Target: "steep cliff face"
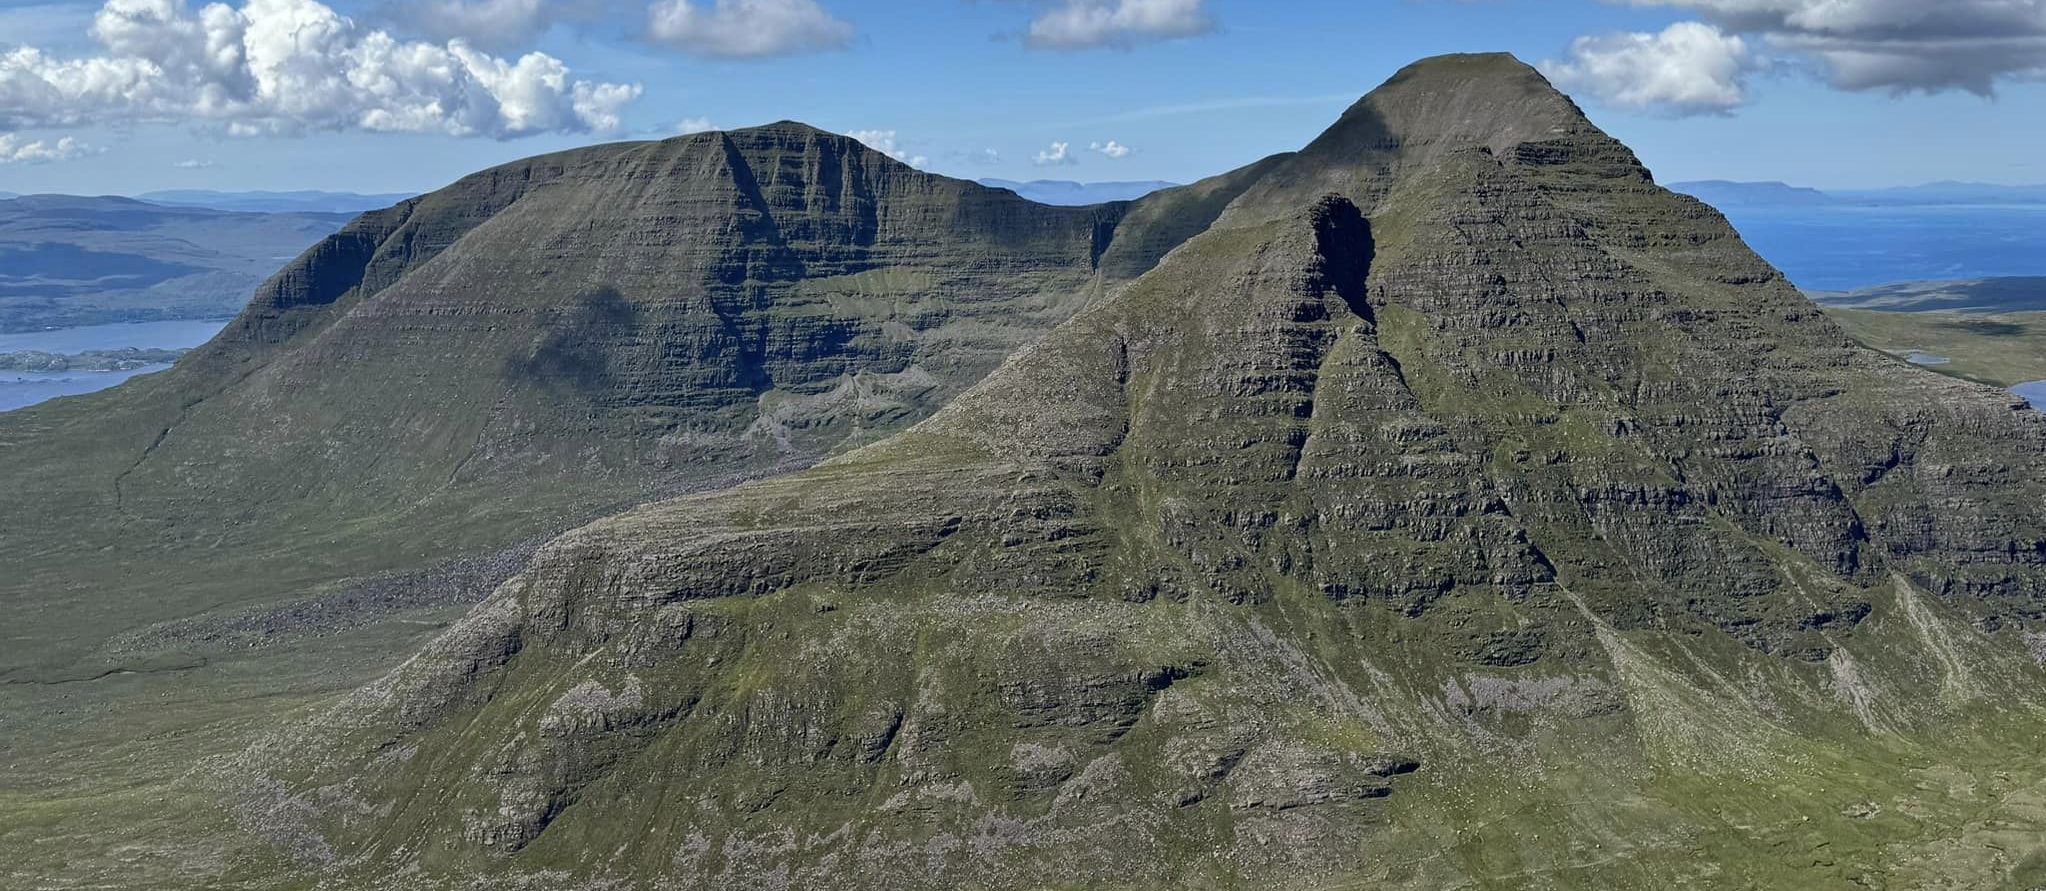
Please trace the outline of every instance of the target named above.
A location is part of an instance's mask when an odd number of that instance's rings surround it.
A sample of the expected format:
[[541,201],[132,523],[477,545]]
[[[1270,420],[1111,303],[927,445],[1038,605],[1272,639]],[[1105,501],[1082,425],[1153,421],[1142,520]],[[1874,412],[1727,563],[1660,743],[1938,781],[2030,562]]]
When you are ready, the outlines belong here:
[[2024,887],[2042,869],[2046,766],[2014,758],[2046,723],[2039,641],[2046,640],[2046,418],[2002,394],[1909,368],[1851,344],[1698,201],[1669,193],[1526,66],[1498,56],[1430,60],[1401,73],[1308,149],[1178,197],[1219,220],[1125,290],[1078,314],[915,429],[795,474],[643,507],[570,533],[400,670],[232,763],[241,826],[336,887],[406,880],[427,887],[1329,887]]
[[[101,646],[114,632],[203,612],[285,604],[330,581],[495,550],[640,501],[807,464],[911,425],[982,377],[1007,355],[1116,284],[1096,270],[1128,206],[1049,208],[974,184],[921,173],[847,139],[786,122],[746,131],[583,149],[505,165],[356,221],[279,272],[220,337],[173,370],[107,394],[0,417],[0,484],[21,496],[0,528],[10,556],[0,598],[36,606],[27,644],[0,655],[0,669],[52,677],[124,667],[136,658]],[[150,596],[123,596],[148,577]],[[1171,247],[1151,238],[1150,257]]]

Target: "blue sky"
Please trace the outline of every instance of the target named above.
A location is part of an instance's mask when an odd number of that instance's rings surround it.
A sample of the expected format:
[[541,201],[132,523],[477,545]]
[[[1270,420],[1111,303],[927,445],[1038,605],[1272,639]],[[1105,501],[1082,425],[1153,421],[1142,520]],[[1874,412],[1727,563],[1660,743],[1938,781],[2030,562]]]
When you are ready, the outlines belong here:
[[163,188],[423,190],[496,162],[583,143],[672,135],[685,126],[741,127],[790,117],[863,138],[934,171],[968,177],[1189,181],[1304,144],[1358,97],[1412,59],[1444,52],[1506,50],[1538,64],[1578,97],[1598,123],[1635,147],[1662,179],[1775,179],[1823,187],[1884,186],[1946,179],[2046,183],[2038,151],[2046,132],[2046,0],[1229,0],[330,0],[240,0],[212,9],[173,0],[0,0],[0,190],[123,194]]

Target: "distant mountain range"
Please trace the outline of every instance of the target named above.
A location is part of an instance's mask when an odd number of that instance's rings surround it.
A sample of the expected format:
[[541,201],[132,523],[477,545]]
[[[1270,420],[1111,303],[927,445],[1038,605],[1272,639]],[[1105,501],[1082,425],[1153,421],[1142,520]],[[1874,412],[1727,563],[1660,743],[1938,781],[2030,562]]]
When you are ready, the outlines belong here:
[[1814,189],[1793,186],[1780,182],[1738,182],[1715,180],[1671,184],[1669,188],[1698,198],[1717,207],[1744,206],[1814,206],[1840,204],[1840,199]]
[[1821,190],[1790,185],[1782,182],[1745,182],[1710,180],[1669,184],[1667,188],[1691,195],[1721,208],[1739,207],[1882,206],[1905,207],[1926,206],[1979,205],[2001,206],[2046,205],[2046,185],[2021,186],[1956,182],[1941,182],[1915,186],[1865,190]]
[[1023,182],[998,179],[980,179],[979,183],[988,187],[1006,189],[1035,202],[1053,205],[1080,206],[1125,200],[1134,200],[1178,184],[1164,181],[1133,181],[1085,183],[1072,181],[1042,180]]
[[385,208],[411,197],[415,193],[392,193],[370,194],[318,191],[262,191],[230,192],[203,190],[170,190],[144,193],[136,197],[142,200],[163,205],[197,207],[240,212],[285,213],[339,213],[354,214]]
[[347,223],[353,213],[257,213],[161,205],[128,198],[37,195],[0,200],[0,331],[163,319],[225,318],[242,310],[256,286],[292,257]]

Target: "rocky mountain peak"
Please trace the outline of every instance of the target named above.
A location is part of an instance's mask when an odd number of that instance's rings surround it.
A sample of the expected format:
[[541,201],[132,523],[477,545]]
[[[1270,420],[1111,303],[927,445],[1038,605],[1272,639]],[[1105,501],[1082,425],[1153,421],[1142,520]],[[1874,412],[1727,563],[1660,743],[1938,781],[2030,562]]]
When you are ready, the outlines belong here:
[[1652,177],[1630,150],[1598,129],[1571,99],[1553,87],[1537,70],[1507,53],[1438,56],[1406,67],[1350,107],[1339,120],[1298,153],[1275,160],[1271,170],[1234,201],[1221,220],[1231,224],[1275,218],[1327,192],[1347,195],[1369,214],[1398,183],[1461,156],[1475,153],[1498,165],[1570,166],[1595,175],[1647,181]]
[[1329,133],[1339,139],[1346,130],[1379,127],[1405,145],[1431,143],[1478,144],[1503,155],[1515,144],[1565,138],[1591,129],[1591,124],[1574,102],[1555,88],[1538,71],[1509,53],[1447,55],[1429,58],[1405,67],[1351,108]]

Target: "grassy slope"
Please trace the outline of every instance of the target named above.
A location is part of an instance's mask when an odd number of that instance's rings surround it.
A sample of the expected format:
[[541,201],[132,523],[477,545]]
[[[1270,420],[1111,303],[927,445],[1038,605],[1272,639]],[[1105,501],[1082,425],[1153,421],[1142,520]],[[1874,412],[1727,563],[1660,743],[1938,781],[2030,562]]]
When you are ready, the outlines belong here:
[[1934,370],[1981,383],[2005,386],[2046,379],[2046,312],[1997,314],[1969,312],[1893,312],[1863,309],[1827,308],[1827,315],[1863,344],[1898,357],[1906,357],[1916,350],[1952,360],[1947,364],[1928,366]]

